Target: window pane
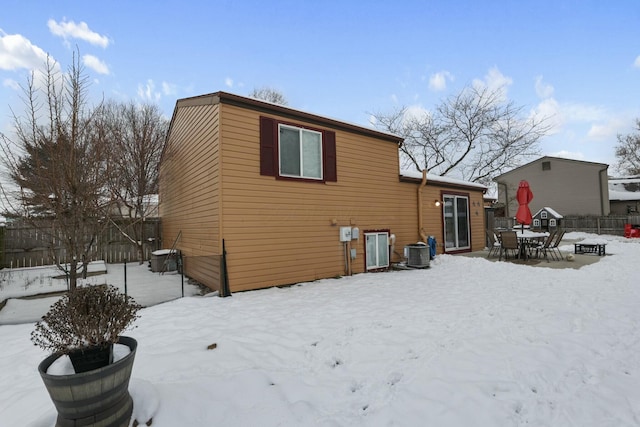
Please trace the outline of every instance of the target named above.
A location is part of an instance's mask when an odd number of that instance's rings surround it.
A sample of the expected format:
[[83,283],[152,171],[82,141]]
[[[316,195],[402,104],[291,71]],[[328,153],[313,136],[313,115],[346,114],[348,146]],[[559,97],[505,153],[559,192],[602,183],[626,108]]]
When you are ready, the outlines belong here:
[[468,201],[466,197],[456,197],[456,203],[458,235],[457,247],[466,247],[470,246],[469,241],[469,231],[468,208]]
[[302,131],[303,168],[302,176],[313,178],[322,178],[322,160],[321,134],[314,132],[306,131]]
[[376,261],[377,256],[376,243],[377,239],[375,234],[366,234],[366,260],[367,268],[375,268],[377,265],[377,259]]
[[386,233],[378,234],[378,243],[377,241],[378,249],[378,267],[384,267],[388,266],[388,236]]
[[444,220],[445,248],[455,248],[456,244],[456,232],[454,212],[454,198],[445,196],[444,199],[444,206],[443,210]]
[[283,175],[301,176],[300,153],[300,134],[299,130],[280,126],[279,150],[280,164],[280,173]]

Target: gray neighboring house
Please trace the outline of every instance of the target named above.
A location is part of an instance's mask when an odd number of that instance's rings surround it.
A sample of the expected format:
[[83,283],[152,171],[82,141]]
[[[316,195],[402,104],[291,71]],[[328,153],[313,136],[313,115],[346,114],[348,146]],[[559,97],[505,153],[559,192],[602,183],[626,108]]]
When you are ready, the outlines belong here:
[[529,205],[531,211],[535,212],[545,207],[549,207],[565,215],[587,215],[604,216],[609,215],[610,211],[607,164],[546,156],[502,174],[493,179],[497,184],[498,193],[497,204],[504,206],[505,217],[514,217],[518,208],[516,193],[520,180],[527,180],[534,196],[532,201]]
[[623,215],[628,214],[635,214],[640,212],[640,176],[634,176],[636,177],[618,178],[611,178],[608,182],[610,206],[611,206],[611,213]]

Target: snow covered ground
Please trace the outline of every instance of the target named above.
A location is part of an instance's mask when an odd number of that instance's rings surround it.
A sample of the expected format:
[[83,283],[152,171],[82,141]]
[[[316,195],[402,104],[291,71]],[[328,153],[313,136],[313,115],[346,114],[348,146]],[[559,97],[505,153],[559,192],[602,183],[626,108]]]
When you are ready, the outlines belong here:
[[[67,290],[67,283],[65,279],[59,277],[61,273],[55,266],[0,270],[0,301],[7,299],[6,306],[0,310],[0,325],[32,322],[36,322],[47,312],[49,308],[60,296],[46,297],[26,300],[17,298],[30,296],[61,292]],[[144,306],[150,306],[182,297],[183,282],[178,272],[150,273],[147,264],[127,263],[126,268],[127,273],[126,288],[126,293],[132,296],[136,301]],[[95,274],[84,280],[80,279],[78,283],[101,284],[110,284],[119,288],[121,292],[125,292],[125,264],[111,264],[107,265],[102,261],[97,261],[89,264],[87,272]],[[185,277],[184,282],[184,296],[191,296],[200,294],[200,289],[194,285],[188,284]]]
[[[153,427],[182,426],[609,426],[640,426],[640,281],[638,277],[640,239],[570,233],[567,239],[596,238],[607,242],[606,255],[599,262],[576,269],[555,269],[468,257],[439,255],[429,269],[370,274],[236,294],[229,298],[189,297],[143,309],[136,328],[126,333],[139,341],[130,390],[135,401],[134,414],[141,423],[153,416]],[[57,415],[37,372],[37,364],[47,355],[28,340],[33,324],[0,326],[0,426],[53,427]]]

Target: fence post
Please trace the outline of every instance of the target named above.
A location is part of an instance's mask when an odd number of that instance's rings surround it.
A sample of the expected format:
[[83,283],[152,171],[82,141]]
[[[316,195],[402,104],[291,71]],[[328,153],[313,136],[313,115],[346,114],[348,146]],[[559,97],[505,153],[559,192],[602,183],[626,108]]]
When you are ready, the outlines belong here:
[[127,294],[127,261],[125,258],[124,263],[124,289],[125,297]]
[[184,282],[183,263],[182,252],[181,250],[177,261],[178,265],[177,266],[179,273],[180,271],[181,279],[181,286],[182,298],[184,298]]

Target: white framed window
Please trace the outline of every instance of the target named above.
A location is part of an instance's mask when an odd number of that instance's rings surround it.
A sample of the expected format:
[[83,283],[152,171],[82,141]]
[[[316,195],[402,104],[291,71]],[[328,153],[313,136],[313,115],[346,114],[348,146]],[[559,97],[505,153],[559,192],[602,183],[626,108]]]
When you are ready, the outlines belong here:
[[366,269],[371,270],[385,268],[389,266],[389,231],[384,231],[382,232],[365,232]]
[[542,211],[540,214],[541,219],[548,219],[548,216],[547,211]]
[[279,154],[279,173],[281,176],[323,180],[322,149],[322,133],[317,131],[310,130],[282,124],[279,124],[278,152]]
[[539,228],[541,227],[541,223],[540,219],[536,218],[534,219],[533,220],[533,227],[535,228]]
[[550,219],[549,222],[549,226],[552,227],[556,227],[556,219]]

